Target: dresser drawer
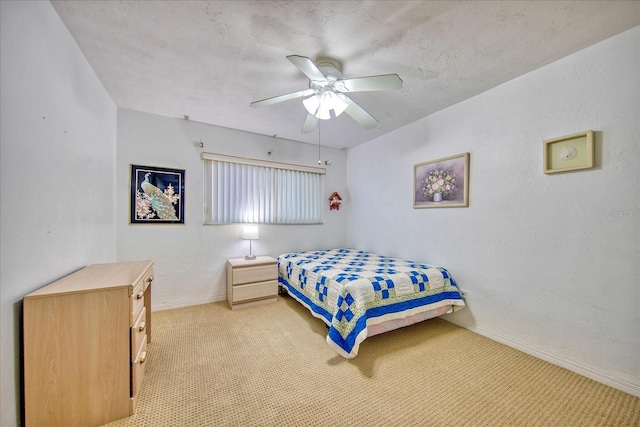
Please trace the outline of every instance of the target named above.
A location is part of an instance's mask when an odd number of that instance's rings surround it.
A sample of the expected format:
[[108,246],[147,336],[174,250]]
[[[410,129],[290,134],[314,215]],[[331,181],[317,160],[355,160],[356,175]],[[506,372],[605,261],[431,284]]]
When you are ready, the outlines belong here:
[[153,280],[153,267],[146,272],[141,280],[135,283],[133,292],[131,296],[131,314],[130,321],[132,325],[138,318],[142,309],[146,305],[150,305],[148,300],[150,294],[146,291]]
[[131,403],[130,412],[132,415],[135,411],[135,406],[140,389],[144,376],[146,364],[147,350],[147,344],[146,339],[144,339],[140,348],[132,362],[131,367]]
[[131,313],[130,320],[131,326],[136,320],[144,307],[144,282],[139,282],[137,286],[134,288],[133,293],[130,298]]
[[250,267],[237,268],[233,270],[233,286],[248,283],[260,282],[277,279],[277,265],[265,265]]
[[147,337],[146,331],[147,327],[146,316],[146,307],[143,307],[137,319],[131,328],[130,337],[131,335],[131,362],[135,361],[138,351],[141,347],[142,343]]
[[258,299],[266,297],[276,296],[278,289],[278,283],[276,279],[271,281],[239,285],[233,286],[233,303],[237,302]]

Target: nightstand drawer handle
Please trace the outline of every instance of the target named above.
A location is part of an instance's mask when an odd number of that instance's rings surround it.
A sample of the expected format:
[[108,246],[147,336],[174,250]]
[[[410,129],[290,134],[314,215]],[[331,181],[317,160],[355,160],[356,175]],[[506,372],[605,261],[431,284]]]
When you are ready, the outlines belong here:
[[146,351],[143,351],[139,359],[139,363],[141,364],[145,363],[146,359],[147,353]]
[[146,322],[141,322],[138,327],[138,332],[144,332],[146,327]]
[[136,299],[143,299],[144,295],[144,293],[145,292],[141,291],[140,292],[136,294]]
[[150,283],[154,280],[154,276],[150,276],[145,280]]

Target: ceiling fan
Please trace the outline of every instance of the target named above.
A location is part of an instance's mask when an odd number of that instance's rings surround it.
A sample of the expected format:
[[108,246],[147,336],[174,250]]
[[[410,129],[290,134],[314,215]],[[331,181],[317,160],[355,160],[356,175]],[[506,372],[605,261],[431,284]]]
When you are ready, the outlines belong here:
[[367,129],[375,127],[379,122],[345,94],[350,93],[401,89],[403,82],[397,74],[388,74],[347,79],[343,79],[338,61],[328,59],[319,59],[317,65],[309,58],[297,55],[291,55],[286,57],[291,62],[304,74],[310,79],[309,88],[295,92],[269,98],[251,103],[251,107],[262,107],[302,97],[310,97],[303,100],[303,104],[309,113],[302,128],[302,133],[309,133],[314,130],[319,120],[327,120],[331,118],[331,109],[336,117],[345,112],[357,122]]

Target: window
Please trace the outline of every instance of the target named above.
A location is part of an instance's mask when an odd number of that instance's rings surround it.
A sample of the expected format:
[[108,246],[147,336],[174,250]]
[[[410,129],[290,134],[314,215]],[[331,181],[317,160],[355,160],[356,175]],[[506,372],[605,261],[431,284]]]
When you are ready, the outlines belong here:
[[253,223],[286,224],[307,224],[320,223],[322,219],[322,201],[324,168],[296,165],[208,153],[202,153],[205,166],[205,224]]

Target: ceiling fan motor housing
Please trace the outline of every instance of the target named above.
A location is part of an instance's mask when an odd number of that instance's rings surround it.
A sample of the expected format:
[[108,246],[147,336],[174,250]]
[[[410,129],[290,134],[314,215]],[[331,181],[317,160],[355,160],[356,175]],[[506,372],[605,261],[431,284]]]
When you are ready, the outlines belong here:
[[338,80],[342,79],[341,66],[340,62],[331,59],[323,58],[317,60],[317,67],[319,71],[323,74],[328,82],[332,85]]

